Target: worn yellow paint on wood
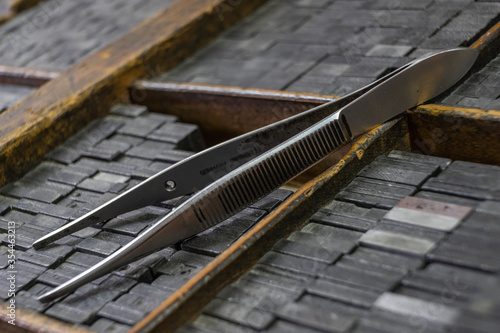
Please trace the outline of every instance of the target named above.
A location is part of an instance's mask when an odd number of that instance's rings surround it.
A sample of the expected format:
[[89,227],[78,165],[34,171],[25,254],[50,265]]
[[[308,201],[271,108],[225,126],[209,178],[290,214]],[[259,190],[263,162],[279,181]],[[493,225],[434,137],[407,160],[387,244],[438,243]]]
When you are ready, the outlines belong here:
[[13,18],[19,13],[34,6],[43,0],[11,0],[7,2],[9,3],[5,6],[8,6],[8,10],[4,13],[0,13],[0,24],[2,24],[9,20]]
[[456,160],[463,160],[491,164],[500,164],[500,111],[494,110],[486,110],[435,105],[424,105],[408,112],[408,117],[412,150],[426,154],[446,157]]

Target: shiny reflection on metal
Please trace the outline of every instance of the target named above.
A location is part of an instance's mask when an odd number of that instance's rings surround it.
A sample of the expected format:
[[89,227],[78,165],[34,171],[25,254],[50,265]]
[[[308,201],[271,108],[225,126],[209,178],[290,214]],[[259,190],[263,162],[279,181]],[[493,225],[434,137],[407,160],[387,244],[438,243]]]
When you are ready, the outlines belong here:
[[170,192],[175,190],[176,188],[176,184],[175,182],[171,180],[167,180],[165,183],[165,189]]
[[[136,239],[88,270],[40,297],[43,302],[64,295],[93,280],[142,256],[203,231],[233,215],[272,191],[365,131],[394,117],[408,109],[441,93],[458,81],[471,67],[478,55],[474,49],[458,48],[429,55],[411,62],[371,84],[353,93],[300,114],[233,139],[197,154],[168,168],[78,219],[36,241],[32,246],[39,248],[50,242],[88,226],[103,221],[132,210],[202,189],[181,205],[141,234]],[[165,191],[167,182],[173,182],[176,186],[170,191]]]

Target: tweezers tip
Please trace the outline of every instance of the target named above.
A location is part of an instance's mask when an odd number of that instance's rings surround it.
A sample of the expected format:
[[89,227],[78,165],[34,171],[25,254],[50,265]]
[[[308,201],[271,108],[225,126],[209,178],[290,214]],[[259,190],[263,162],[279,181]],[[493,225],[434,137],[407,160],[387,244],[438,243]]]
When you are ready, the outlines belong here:
[[45,303],[53,300],[65,295],[68,291],[73,291],[68,289],[67,283],[66,283],[52,289],[46,292],[41,295],[36,297],[37,300],[43,303]]
[[48,301],[48,298],[45,296],[48,294],[43,294],[43,295],[36,297],[36,300],[42,303],[44,303]]
[[51,291],[49,291],[35,298],[40,302],[45,303],[55,298],[52,294],[54,293]]
[[32,243],[32,247],[37,250],[47,245],[48,242],[43,236]]
[[46,246],[54,241],[55,241],[63,237],[65,235],[59,235],[62,233],[55,231],[50,233],[43,236],[36,240],[32,243],[32,247],[35,249],[39,249]]

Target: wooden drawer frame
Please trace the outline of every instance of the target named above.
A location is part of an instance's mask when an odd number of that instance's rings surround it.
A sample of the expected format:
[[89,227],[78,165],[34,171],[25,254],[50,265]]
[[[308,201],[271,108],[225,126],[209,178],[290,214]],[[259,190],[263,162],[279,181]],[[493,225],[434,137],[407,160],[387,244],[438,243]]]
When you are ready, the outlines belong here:
[[[161,72],[174,66],[197,49],[211,41],[217,34],[266,1],[243,2],[233,7],[230,0],[177,0],[164,11],[143,23],[115,42],[62,73],[36,71],[0,66],[0,82],[37,86],[41,86],[17,105],[0,115],[0,185],[17,178],[38,163],[45,153],[59,144],[93,119],[106,113],[110,106],[118,102],[129,101],[146,105],[153,111],[166,112],[164,105],[169,102],[168,112],[177,115],[184,121],[199,124],[203,131],[216,141],[223,140],[326,102],[332,97],[229,87],[170,83],[164,84],[137,80],[146,77],[151,68]],[[410,110],[404,115],[374,129],[361,137],[350,147],[330,158],[316,177],[306,182],[278,208],[261,221],[133,328],[131,332],[172,331],[200,312],[205,304],[224,286],[247,270],[280,239],[301,226],[313,212],[328,201],[364,167],[378,156],[394,149],[423,152],[445,157],[500,165],[500,111],[458,108],[429,104]],[[0,304],[0,329],[5,332],[84,332],[88,331],[24,309],[18,309],[16,326],[9,325],[5,304]],[[497,54],[500,42],[500,24],[497,24],[472,46],[480,51],[479,67]],[[224,20],[220,20],[220,8],[226,8]],[[209,119],[224,119],[213,124]],[[460,124],[458,131],[455,127],[449,124]]]

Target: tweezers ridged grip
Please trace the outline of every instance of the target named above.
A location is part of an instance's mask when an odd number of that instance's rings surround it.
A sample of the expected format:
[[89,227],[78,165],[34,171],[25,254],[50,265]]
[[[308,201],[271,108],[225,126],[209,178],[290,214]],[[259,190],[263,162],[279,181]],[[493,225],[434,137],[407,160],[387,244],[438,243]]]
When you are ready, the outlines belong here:
[[192,205],[192,209],[198,221],[204,228],[208,228],[235,214],[243,208],[240,207],[246,207],[282,185],[326,156],[350,140],[350,132],[347,123],[337,119],[338,113],[333,116],[311,127],[305,131],[264,154],[259,158],[248,163],[214,183],[211,188]]

